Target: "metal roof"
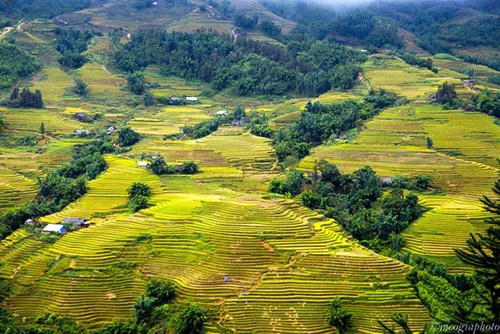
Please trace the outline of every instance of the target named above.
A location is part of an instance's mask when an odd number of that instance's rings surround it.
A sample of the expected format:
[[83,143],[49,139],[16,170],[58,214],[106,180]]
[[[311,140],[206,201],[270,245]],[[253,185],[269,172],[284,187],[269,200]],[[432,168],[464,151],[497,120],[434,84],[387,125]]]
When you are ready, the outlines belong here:
[[43,228],[43,231],[46,232],[61,232],[64,228],[64,230],[66,229],[63,225],[59,224],[48,224],[47,226]]

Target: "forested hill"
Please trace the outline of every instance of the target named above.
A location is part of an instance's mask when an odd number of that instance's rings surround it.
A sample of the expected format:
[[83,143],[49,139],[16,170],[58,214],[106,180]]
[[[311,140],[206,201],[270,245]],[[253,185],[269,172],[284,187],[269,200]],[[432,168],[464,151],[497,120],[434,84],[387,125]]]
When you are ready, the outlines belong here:
[[134,32],[131,40],[115,53],[115,65],[127,72],[134,72],[153,64],[159,66],[162,74],[180,76],[186,78],[197,78],[212,84],[212,88],[217,92],[232,87],[240,95],[280,95],[294,93],[302,95],[313,96],[326,92],[332,88],[349,89],[354,86],[360,69],[359,64],[366,60],[366,55],[360,51],[336,44],[321,41],[307,40],[290,40],[285,48],[240,37],[234,44],[231,37],[210,32],[190,33],[166,33],[162,31]]
[[499,69],[498,53],[494,51],[500,40],[500,17],[500,2],[488,0],[468,1],[463,0],[449,1],[420,0],[412,1],[375,1],[365,6],[342,8],[310,3],[294,0],[285,1],[271,0],[262,0],[262,3],[274,13],[299,23],[294,32],[308,32],[321,39],[327,38],[351,44],[363,45],[368,48],[382,48],[399,49],[404,47],[413,52],[436,54],[441,52],[454,53],[471,61],[481,63]]
[[89,7],[93,1],[90,0],[13,0],[9,3],[8,1],[0,1],[0,14],[4,15],[11,19],[24,17],[33,18],[51,18],[60,14],[83,9]]

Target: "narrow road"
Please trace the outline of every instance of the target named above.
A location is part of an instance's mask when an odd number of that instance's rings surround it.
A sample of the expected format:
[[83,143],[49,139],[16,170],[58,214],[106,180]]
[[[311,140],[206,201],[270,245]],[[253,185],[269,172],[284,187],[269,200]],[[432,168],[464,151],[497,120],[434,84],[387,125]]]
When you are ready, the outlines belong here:
[[237,28],[235,26],[231,31],[232,34],[234,38],[234,42],[235,44],[239,35],[237,32]]
[[112,73],[108,71],[106,67],[104,66],[106,65],[101,65],[101,67],[108,75],[112,75]]
[[373,89],[372,88],[371,84],[365,79],[362,73],[363,72],[359,72],[358,77],[359,80],[368,87],[369,90]]
[[13,29],[13,27],[5,27],[0,35],[0,40],[6,37],[6,35],[10,33]]

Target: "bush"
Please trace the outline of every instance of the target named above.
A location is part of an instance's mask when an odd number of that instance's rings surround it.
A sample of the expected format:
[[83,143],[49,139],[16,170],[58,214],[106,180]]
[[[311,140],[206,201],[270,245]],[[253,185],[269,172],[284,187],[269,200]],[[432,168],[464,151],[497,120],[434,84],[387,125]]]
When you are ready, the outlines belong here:
[[155,278],[149,282],[146,287],[147,294],[148,296],[156,299],[156,305],[161,305],[166,304],[173,300],[175,296],[175,284],[171,281],[163,280]]
[[180,317],[175,329],[175,334],[201,334],[203,331],[203,327],[205,316],[203,310],[197,305],[191,304],[181,313]]
[[155,298],[147,297],[143,295],[141,295],[134,306],[136,321],[140,324],[148,322],[151,317],[153,313],[156,302]]
[[140,182],[135,182],[127,189],[128,195],[129,193],[129,198],[133,198],[138,196],[142,196],[149,197],[151,194],[151,188],[147,184]]
[[180,173],[185,174],[194,174],[198,172],[198,166],[195,162],[191,161],[186,161],[188,162],[184,162],[180,167]]
[[338,332],[341,334],[346,333],[352,326],[351,319],[352,313],[343,306],[340,297],[336,297],[336,299],[332,300],[329,307],[328,312],[328,324],[337,328]]
[[128,207],[134,213],[139,211],[148,207],[148,197],[139,195],[134,197],[129,200]]
[[130,146],[134,144],[140,140],[141,136],[132,129],[129,127],[124,127],[118,131],[118,143],[122,146]]

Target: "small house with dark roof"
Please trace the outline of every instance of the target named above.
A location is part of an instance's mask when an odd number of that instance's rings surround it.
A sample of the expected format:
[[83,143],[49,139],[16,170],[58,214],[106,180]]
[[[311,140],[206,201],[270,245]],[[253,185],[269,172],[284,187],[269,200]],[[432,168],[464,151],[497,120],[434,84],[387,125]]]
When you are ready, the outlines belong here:
[[83,218],[67,218],[62,221],[62,224],[73,224],[80,228],[90,227],[90,222]]
[[89,122],[87,121],[91,120],[90,116],[86,113],[81,112],[79,113],[75,113],[74,118],[81,122]]

